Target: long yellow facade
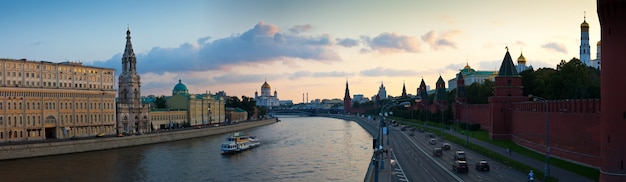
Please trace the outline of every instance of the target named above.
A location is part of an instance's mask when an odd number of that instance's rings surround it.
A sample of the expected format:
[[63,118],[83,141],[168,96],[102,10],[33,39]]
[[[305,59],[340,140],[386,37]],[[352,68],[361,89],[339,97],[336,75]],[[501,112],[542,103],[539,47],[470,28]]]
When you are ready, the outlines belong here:
[[30,61],[23,59],[0,59],[0,143],[12,141],[23,141],[93,136],[100,134],[115,135],[115,101],[116,93],[114,89],[114,69],[84,66],[80,63],[72,62],[55,63],[43,61]]

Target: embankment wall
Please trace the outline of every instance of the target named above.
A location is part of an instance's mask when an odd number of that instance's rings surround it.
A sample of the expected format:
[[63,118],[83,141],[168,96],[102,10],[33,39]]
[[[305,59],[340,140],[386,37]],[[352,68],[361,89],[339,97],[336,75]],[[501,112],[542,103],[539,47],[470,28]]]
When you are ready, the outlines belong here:
[[87,139],[53,142],[48,142],[28,144],[5,145],[0,147],[0,160],[16,159],[54,155],[66,154],[93,151],[111,149],[134,146],[159,143],[207,136],[235,132],[264,125],[268,125],[277,122],[276,118],[263,120],[242,122],[238,124],[207,128],[196,129],[140,135],[120,137],[110,137]]

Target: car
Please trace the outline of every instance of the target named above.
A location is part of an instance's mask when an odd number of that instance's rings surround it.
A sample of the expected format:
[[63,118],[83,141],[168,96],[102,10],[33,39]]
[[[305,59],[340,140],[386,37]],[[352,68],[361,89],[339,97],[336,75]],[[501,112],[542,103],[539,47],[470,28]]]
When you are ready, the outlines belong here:
[[442,156],[443,153],[441,148],[434,148],[433,151],[433,156],[437,156],[435,157],[439,156]]
[[489,165],[487,161],[485,160],[481,160],[477,162],[475,166],[476,170],[481,171],[489,171]]
[[448,143],[443,143],[442,145],[442,149],[445,150],[451,150],[451,145]]
[[454,172],[461,173],[468,173],[469,171],[469,169],[466,161],[464,161],[456,160],[452,165],[452,169]]
[[437,143],[435,139],[430,139],[429,142],[429,144],[433,145],[437,145],[435,144]]
[[405,131],[406,130],[406,126],[403,126],[401,129],[401,131]]
[[409,133],[409,136],[414,136],[414,133]]
[[435,135],[434,134],[429,132],[430,133],[426,133],[425,136],[425,137],[430,138],[435,138]]
[[457,150],[454,155],[454,160],[457,161],[457,160],[460,161],[466,161],[466,157],[465,152],[461,150]]

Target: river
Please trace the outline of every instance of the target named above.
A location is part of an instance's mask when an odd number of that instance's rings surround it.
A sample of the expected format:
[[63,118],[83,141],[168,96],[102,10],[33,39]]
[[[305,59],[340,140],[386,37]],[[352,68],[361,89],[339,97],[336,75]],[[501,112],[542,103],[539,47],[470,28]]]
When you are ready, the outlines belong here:
[[231,155],[221,155],[219,147],[227,135],[218,135],[172,142],[92,152],[14,160],[0,161],[0,181],[163,181],[362,181],[367,171],[372,153],[372,136],[355,122],[323,117],[287,117],[276,123],[251,129],[245,131],[262,139],[262,145],[251,150]]

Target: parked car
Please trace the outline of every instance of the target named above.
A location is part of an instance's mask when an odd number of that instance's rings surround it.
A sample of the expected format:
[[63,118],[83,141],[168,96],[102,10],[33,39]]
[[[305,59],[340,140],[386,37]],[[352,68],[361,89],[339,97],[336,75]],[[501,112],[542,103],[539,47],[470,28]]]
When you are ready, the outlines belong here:
[[469,169],[466,161],[462,161],[458,160],[452,164],[452,169],[454,172],[461,173],[468,173],[469,171]]
[[455,153],[454,158],[455,161],[459,160],[460,161],[466,161],[466,157],[465,152],[461,150],[457,150]]
[[433,156],[438,157],[438,156],[442,156],[443,152],[441,148],[434,148],[433,151]]
[[475,170],[482,171],[489,171],[489,165],[487,161],[485,160],[481,160],[477,162],[475,168],[477,169]]
[[437,141],[436,143],[436,140],[431,138],[429,141],[429,144],[434,145],[436,145]]
[[443,143],[442,145],[442,149],[445,150],[451,150],[451,145],[448,143]]

